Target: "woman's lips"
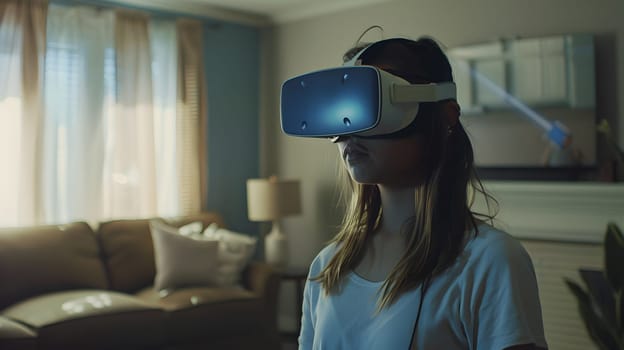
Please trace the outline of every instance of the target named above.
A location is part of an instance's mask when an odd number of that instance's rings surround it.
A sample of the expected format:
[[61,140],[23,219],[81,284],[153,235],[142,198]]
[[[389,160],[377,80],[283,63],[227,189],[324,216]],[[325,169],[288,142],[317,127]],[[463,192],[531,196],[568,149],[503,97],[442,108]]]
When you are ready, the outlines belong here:
[[368,156],[367,152],[361,148],[357,147],[347,146],[344,151],[343,156],[343,157],[347,163],[352,164],[360,162],[365,160],[369,157]]

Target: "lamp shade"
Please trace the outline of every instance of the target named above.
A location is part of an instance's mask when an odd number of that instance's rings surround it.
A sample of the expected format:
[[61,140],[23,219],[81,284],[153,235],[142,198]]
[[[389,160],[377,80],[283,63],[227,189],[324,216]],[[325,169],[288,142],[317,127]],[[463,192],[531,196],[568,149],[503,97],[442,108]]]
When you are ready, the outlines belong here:
[[298,180],[282,180],[275,177],[271,177],[266,179],[247,179],[247,192],[248,216],[251,221],[271,221],[282,217],[299,214],[301,211],[300,188],[300,184]]

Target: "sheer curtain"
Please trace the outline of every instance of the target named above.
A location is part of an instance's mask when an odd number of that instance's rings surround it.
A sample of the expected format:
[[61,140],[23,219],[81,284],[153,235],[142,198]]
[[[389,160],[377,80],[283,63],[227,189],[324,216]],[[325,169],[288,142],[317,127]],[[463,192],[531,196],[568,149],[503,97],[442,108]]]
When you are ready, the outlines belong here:
[[40,162],[42,155],[41,135],[43,118],[42,107],[43,58],[45,50],[45,36],[47,1],[41,0],[5,0],[0,3],[0,78],[0,143],[0,159],[3,169],[0,173],[0,226],[13,226],[42,221],[42,208],[40,200]]
[[95,221],[103,216],[104,202],[103,182],[106,141],[111,136],[107,128],[107,121],[113,118],[115,111],[115,66],[113,29],[114,23],[114,11],[88,7],[72,7],[51,5],[49,10],[45,78],[45,108],[46,112],[45,133],[45,155],[43,160],[45,177],[43,189],[47,222],[67,222],[73,220]]
[[169,20],[151,20],[149,26],[149,30],[152,60],[152,81],[154,125],[156,161],[156,186],[158,197],[158,211],[161,216],[172,216],[180,214],[179,195],[179,188],[176,145],[177,144],[176,121],[177,81],[177,42],[175,21]]
[[81,220],[94,223],[111,218],[185,215],[200,211],[205,181],[205,96],[201,50],[201,23],[196,21],[155,20],[140,12],[81,6],[50,5],[47,16],[47,39],[45,1],[0,1],[0,76],[5,77],[0,83],[0,158],[7,171],[0,172],[0,226],[58,223]]
[[180,139],[186,139],[186,133],[180,133],[180,112],[176,110],[178,87],[178,38],[175,20],[153,20],[140,12],[110,10],[84,7],[51,6],[48,29],[48,47],[46,70],[46,107],[48,122],[46,130],[46,181],[45,191],[47,222],[64,222],[72,220],[87,220],[93,222],[104,219],[130,217],[171,216],[200,211],[198,204],[183,210],[181,192],[192,192],[199,202],[201,186],[197,183],[181,185],[180,174],[190,174],[193,170],[179,166],[179,159],[191,157],[196,168],[202,161],[197,150],[180,151]]

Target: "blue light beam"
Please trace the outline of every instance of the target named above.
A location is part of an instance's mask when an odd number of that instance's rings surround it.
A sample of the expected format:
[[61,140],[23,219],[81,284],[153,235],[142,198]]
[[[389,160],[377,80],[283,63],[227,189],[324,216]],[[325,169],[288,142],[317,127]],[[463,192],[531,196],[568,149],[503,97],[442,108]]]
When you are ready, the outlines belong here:
[[503,101],[509,104],[521,112],[521,115],[545,132],[550,141],[559,147],[564,148],[570,145],[572,140],[571,134],[568,128],[557,120],[552,122],[544,117],[510,94],[505,90],[476,70],[469,67],[468,63],[461,61],[457,61],[458,65],[460,69],[467,71],[480,83],[484,85],[487,89],[503,99]]

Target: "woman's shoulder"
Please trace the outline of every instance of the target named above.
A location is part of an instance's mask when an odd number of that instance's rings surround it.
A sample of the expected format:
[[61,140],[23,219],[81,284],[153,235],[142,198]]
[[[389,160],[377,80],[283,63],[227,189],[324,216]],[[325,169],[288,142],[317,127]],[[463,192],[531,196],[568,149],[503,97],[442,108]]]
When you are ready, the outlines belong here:
[[474,237],[470,240],[466,246],[465,251],[473,261],[482,263],[485,262],[495,263],[500,262],[514,262],[514,261],[530,259],[527,252],[518,239],[506,232],[502,230],[485,223],[481,223],[477,228]]
[[338,242],[331,242],[322,249],[316,256],[313,260],[310,266],[310,274],[316,274],[320,273],[333,257],[338,249]]
[[468,245],[474,248],[482,248],[494,244],[508,245],[509,244],[513,245],[517,243],[519,244],[518,240],[511,235],[505,231],[501,229],[484,222],[481,222],[474,231],[473,238],[469,241]]

